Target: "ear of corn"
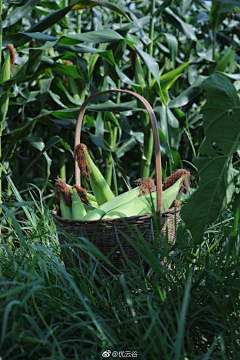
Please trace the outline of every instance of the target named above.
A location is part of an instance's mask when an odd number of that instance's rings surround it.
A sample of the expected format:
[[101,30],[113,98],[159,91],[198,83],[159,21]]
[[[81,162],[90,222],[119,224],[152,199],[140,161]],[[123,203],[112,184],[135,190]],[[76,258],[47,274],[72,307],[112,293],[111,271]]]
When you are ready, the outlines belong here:
[[87,197],[89,201],[89,203],[92,207],[97,208],[98,206],[98,204],[94,195],[90,193],[87,193]]
[[150,194],[135,198],[135,199],[120,206],[112,210],[105,215],[104,214],[103,219],[112,219],[122,217],[127,217],[136,216],[142,214],[148,214],[152,213],[151,202],[151,198],[152,198],[154,205],[155,209],[157,207],[155,206],[156,200],[156,192]]
[[[139,197],[138,197],[133,200],[115,208],[104,215],[102,219],[112,219],[122,217],[127,217],[134,216],[151,214],[154,206],[156,212],[156,203],[157,193],[153,191],[153,193]],[[167,210],[176,198],[181,184],[184,178],[180,178],[177,182],[165,191],[163,193],[162,200],[162,211]]]
[[170,187],[162,193],[162,210],[166,210],[170,207],[172,203],[176,198],[178,194],[180,187],[184,179],[184,176],[182,176]]
[[97,208],[91,205],[85,205],[84,203],[84,207],[87,214],[92,211],[96,209]]
[[84,218],[84,220],[98,220],[107,213],[114,209],[119,207],[120,206],[130,202],[138,197],[140,192],[140,187],[137,187],[124,193],[114,198],[103,204],[96,209],[88,213]]
[[72,206],[72,219],[76,220],[80,220],[87,214],[83,203],[78,194],[76,190],[77,189],[73,189]]
[[71,208],[67,205],[66,204],[64,198],[62,194],[60,194],[60,205],[61,213],[62,217],[66,219],[70,219],[72,218],[72,214],[70,213],[72,213]]
[[88,174],[91,186],[96,199],[99,206],[110,200],[114,198],[114,195],[111,190],[103,176],[97,167],[92,160],[86,149],[84,147],[83,151],[88,164],[90,169],[90,171],[88,171]]

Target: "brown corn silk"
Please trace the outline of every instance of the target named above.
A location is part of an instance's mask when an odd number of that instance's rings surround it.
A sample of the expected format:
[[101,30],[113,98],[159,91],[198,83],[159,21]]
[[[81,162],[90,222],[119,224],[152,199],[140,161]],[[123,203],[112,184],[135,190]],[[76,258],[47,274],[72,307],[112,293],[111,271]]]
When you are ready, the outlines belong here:
[[60,196],[61,194],[63,198],[66,205],[70,207],[71,207],[72,203],[72,198],[70,190],[66,184],[62,179],[57,179],[55,185],[55,200],[56,204],[60,207]]
[[73,184],[73,189],[77,189],[76,190],[78,194],[78,195],[84,204],[89,205],[89,201],[87,197],[87,190],[83,188],[79,185],[75,184],[74,186]]
[[148,177],[144,179],[140,178],[135,181],[139,186],[141,191],[139,195],[139,197],[145,195],[150,194],[148,193],[156,191],[156,188],[154,180],[153,180],[149,177]]
[[88,150],[86,145],[82,143],[81,143],[77,145],[76,144],[74,151],[74,155],[75,161],[76,161],[81,172],[83,174],[86,179],[88,179],[88,171],[91,171],[89,166],[86,160],[83,150],[84,149]]
[[14,65],[15,61],[15,53],[13,44],[8,44],[6,47],[7,51],[9,48],[10,54],[10,61],[11,65]]
[[178,169],[170,176],[165,179],[163,186],[163,191],[164,191],[173,185],[179,178],[183,176],[184,178],[183,182],[184,184],[184,185],[182,184],[178,195],[179,195],[183,192],[184,188],[184,187],[185,184],[186,192],[189,193],[190,177],[190,172],[184,169]]

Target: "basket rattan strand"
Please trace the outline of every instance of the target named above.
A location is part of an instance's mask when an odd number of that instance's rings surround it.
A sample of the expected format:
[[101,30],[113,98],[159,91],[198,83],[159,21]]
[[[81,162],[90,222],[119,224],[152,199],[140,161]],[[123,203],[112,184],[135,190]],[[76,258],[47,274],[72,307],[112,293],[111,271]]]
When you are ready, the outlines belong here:
[[[104,262],[105,267],[110,270],[113,274],[126,271],[128,267],[125,257],[135,264],[139,266],[139,254],[127,239],[129,237],[135,242],[133,232],[136,233],[136,229],[139,229],[147,242],[153,244],[153,236],[157,231],[153,215],[136,216],[122,219],[108,219],[97,221],[67,220],[61,217],[58,212],[53,211],[53,215],[54,221],[59,232],[59,241],[62,246],[61,250],[65,266],[70,271],[74,260],[75,267],[79,269],[79,256],[84,259],[87,264],[89,261],[89,255],[87,251],[80,249],[81,238],[85,238],[92,242],[110,261],[113,267]],[[75,135],[75,146],[80,143],[81,129],[82,122],[86,108],[90,101],[96,97],[103,94],[113,92],[128,93],[139,99],[144,105],[149,114],[153,131],[154,149],[156,172],[157,210],[157,216],[160,217],[161,229],[161,237],[157,239],[157,244],[160,248],[164,248],[166,235],[170,245],[175,244],[176,232],[180,207],[171,209],[161,212],[162,190],[161,155],[157,123],[155,115],[149,103],[141,96],[131,91],[126,90],[114,89],[96,93],[85,100],[80,109],[77,120]],[[75,161],[75,183],[80,185],[81,173]],[[71,241],[67,235],[79,239]],[[147,268],[147,264],[143,261],[144,267]]]

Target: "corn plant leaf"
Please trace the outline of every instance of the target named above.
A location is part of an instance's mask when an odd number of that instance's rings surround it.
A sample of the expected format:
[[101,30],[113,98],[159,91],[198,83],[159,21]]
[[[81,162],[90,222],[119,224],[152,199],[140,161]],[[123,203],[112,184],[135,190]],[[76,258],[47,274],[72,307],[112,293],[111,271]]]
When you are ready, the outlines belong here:
[[185,22],[178,16],[169,8],[165,8],[163,14],[164,12],[164,17],[166,18],[168,22],[175,26],[183,33],[187,36],[186,37],[192,40],[197,42],[198,41],[196,36],[195,33],[194,29],[192,25]]
[[3,21],[2,27],[5,28],[9,26],[14,24],[21,19],[35,7],[40,1],[41,0],[28,0],[30,1],[26,2],[23,6],[17,7],[13,10],[4,22]]
[[32,145],[40,151],[39,153],[26,168],[22,175],[20,179],[20,183],[25,176],[29,170],[33,165],[33,164],[37,162],[42,155],[45,157],[47,165],[47,170],[48,176],[47,174],[48,178],[50,174],[50,168],[52,161],[48,155],[47,154],[47,150],[48,150],[53,146],[60,141],[61,141],[61,138],[58,136],[53,136],[45,145],[42,140],[42,139],[35,137],[31,136],[28,140]]
[[86,9],[98,6],[101,6],[106,8],[112,11],[118,15],[121,16],[123,16],[126,20],[131,21],[131,20],[125,12],[117,6],[109,2],[105,1],[86,0],[77,1],[77,2],[72,8],[72,10]]
[[41,20],[36,24],[34,25],[29,29],[28,28],[28,32],[42,32],[47,29],[53,25],[57,23],[72,9],[72,5],[70,5],[66,7],[52,12]]
[[160,146],[161,152],[165,153],[169,159],[173,162],[174,162],[170,148],[166,137],[163,131],[158,127],[159,136],[160,142]]
[[166,1],[162,1],[160,6],[158,7],[157,11],[153,14],[155,18],[156,18],[161,15],[163,10],[168,7],[172,5],[173,0],[164,0]]
[[239,8],[239,1],[237,0],[218,0],[219,5],[218,12],[219,14],[226,13],[232,9],[235,8]]
[[101,43],[118,41],[123,39],[123,37],[115,31],[111,29],[107,29],[105,30],[93,31],[81,34],[72,35],[64,36],[59,40],[59,44],[66,45],[71,45],[78,44],[81,42]]
[[221,59],[217,62],[216,66],[215,71],[222,71],[222,72],[226,71],[226,69],[229,63],[232,59],[233,58],[234,60],[236,55],[235,52],[232,48],[232,46],[230,46],[225,52]]
[[135,48],[137,52],[140,56],[149,70],[150,71],[157,82],[160,89],[160,80],[159,67],[155,59],[151,56],[145,52],[141,50],[136,46],[135,47]]
[[171,56],[171,60],[173,63],[173,67],[175,67],[175,62],[178,52],[178,41],[176,37],[172,34],[165,33],[161,35],[163,35],[165,36]]
[[168,105],[169,108],[181,107],[187,104],[197,96],[200,92],[202,88],[201,87],[203,81],[208,77],[199,75],[195,82],[185,90],[179,94],[176,98],[170,101]]
[[194,162],[198,168],[200,178],[199,187],[191,196],[187,203],[182,210],[182,217],[185,222],[192,233],[195,242],[200,243],[203,239],[204,230],[206,225],[214,221],[217,217],[229,204],[233,196],[239,172],[232,167],[232,157],[235,151],[239,149],[240,137],[240,102],[236,90],[229,80],[222,74],[214,73],[204,82],[203,86],[207,93],[207,102],[203,109],[203,124],[205,135],[205,139],[199,151],[209,157],[204,157],[196,158]]
[[[165,144],[169,144],[170,148],[174,150],[177,150],[179,145],[179,123],[177,119],[169,108],[164,106],[160,106],[159,107],[158,102],[154,108],[154,110],[158,123],[158,125],[162,132],[165,136],[166,140]],[[166,153],[166,155],[170,157],[171,161],[172,159],[169,152],[166,149],[167,149],[165,146]]]

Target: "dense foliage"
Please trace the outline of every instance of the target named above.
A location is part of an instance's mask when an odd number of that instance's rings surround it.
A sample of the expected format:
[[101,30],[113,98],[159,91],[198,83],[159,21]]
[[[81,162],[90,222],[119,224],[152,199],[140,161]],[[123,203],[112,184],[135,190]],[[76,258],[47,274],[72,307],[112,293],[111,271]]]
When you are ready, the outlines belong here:
[[[1,198],[3,202],[0,262],[1,334],[0,356],[7,359],[29,358],[54,359],[100,358],[104,349],[137,351],[141,359],[159,359],[160,351],[166,359],[220,359],[237,358],[239,353],[239,227],[240,199],[239,194],[240,40],[239,0],[202,1],[198,0],[104,1],[32,0],[0,1],[0,45],[2,49],[0,60],[0,112]],[[73,148],[76,119],[81,104],[90,94],[114,88],[132,90],[144,96],[152,105],[158,121],[162,155],[163,177],[169,176],[175,169],[185,168],[191,172],[192,195],[183,209],[171,270],[155,267],[152,258],[147,259],[154,272],[151,278],[141,272],[133,278],[127,275],[114,281],[98,278],[94,271],[80,278],[77,273],[70,277],[62,265],[55,229],[49,214],[53,201],[53,185],[58,175],[69,183],[74,184],[74,169]],[[83,123],[82,141],[87,145],[114,192],[118,185],[119,193],[139,177],[154,176],[153,143],[149,118],[140,104],[129,95],[106,94],[91,102]],[[10,65],[11,74],[6,71],[9,61],[8,44],[13,44],[15,51],[14,65]],[[160,253],[153,249],[156,259]]]

